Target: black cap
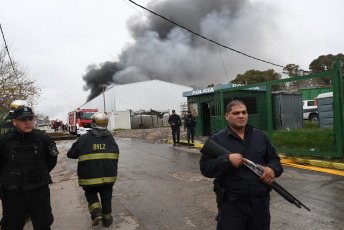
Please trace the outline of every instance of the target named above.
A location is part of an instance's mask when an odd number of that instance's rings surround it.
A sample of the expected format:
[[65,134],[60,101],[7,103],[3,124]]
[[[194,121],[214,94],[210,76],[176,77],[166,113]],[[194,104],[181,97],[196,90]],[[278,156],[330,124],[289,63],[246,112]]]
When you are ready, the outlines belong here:
[[191,113],[191,111],[188,111],[188,113]]
[[13,117],[14,119],[18,119],[26,117],[33,117],[35,116],[31,108],[26,106],[20,106],[14,110]]
[[172,110],[172,113],[176,111],[174,110]]

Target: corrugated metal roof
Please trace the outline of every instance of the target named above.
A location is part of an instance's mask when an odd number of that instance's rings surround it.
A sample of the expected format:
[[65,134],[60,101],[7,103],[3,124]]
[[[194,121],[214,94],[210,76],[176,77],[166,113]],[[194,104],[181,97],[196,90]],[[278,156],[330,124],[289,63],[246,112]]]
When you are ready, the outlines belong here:
[[[120,85],[115,85],[107,89],[105,92],[106,111],[126,110],[130,109],[135,111],[142,110],[148,110],[152,109],[157,110],[170,110],[175,109],[176,113],[180,114],[180,103],[187,103],[187,98],[183,97],[183,92],[192,90],[193,88],[159,80],[150,80],[146,81]],[[104,105],[103,94],[97,95],[97,97],[81,106],[80,108],[89,109],[97,109],[100,111],[104,111]]]

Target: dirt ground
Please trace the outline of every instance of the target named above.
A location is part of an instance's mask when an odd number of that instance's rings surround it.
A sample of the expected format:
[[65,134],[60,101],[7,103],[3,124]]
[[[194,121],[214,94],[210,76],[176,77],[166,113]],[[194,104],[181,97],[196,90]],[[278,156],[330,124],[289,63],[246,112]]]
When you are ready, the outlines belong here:
[[[165,139],[172,139],[172,132],[170,127],[162,127],[158,128],[144,129],[139,129],[123,130],[115,132],[114,136],[130,138],[133,138],[142,139],[152,143],[157,142],[162,142],[164,138]],[[180,134],[180,139],[183,140],[187,140],[187,133],[182,126],[180,129],[181,133]],[[204,143],[208,137],[206,136],[195,136],[194,141]]]

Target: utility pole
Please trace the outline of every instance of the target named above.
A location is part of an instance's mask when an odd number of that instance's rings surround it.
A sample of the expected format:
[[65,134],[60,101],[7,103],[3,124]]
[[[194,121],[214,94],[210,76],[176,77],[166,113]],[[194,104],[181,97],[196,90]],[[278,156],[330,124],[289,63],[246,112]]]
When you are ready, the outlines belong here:
[[104,107],[104,114],[106,112],[105,101],[105,91],[104,87],[106,87],[106,85],[102,84],[103,95]]

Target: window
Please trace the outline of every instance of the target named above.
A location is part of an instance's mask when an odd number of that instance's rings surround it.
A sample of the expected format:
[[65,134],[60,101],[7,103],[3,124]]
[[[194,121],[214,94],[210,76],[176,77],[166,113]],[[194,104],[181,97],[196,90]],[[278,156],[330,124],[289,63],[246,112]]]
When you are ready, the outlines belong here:
[[191,113],[194,117],[198,117],[198,110],[197,103],[189,103],[189,109],[191,112]]
[[224,99],[224,109],[226,113],[227,111],[227,104],[232,101],[236,99],[239,100],[243,101],[245,104],[249,115],[258,114],[257,110],[257,106],[256,97],[232,97],[234,98],[230,98]]

